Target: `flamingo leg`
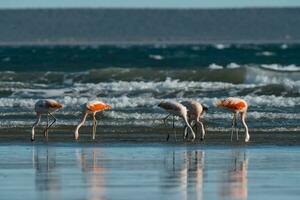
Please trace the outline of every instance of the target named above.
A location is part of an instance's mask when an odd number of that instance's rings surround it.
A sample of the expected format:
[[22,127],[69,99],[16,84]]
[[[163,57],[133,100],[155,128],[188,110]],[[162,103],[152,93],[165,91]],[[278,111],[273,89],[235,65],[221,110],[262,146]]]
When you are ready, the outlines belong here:
[[188,133],[187,128],[188,128],[185,124],[184,128],[184,132],[183,139],[185,140],[187,137]]
[[[56,121],[56,118],[50,113],[48,113],[47,117],[49,115],[53,118],[53,122],[48,126],[47,127],[44,131],[44,132],[46,136],[46,132],[49,132],[48,131],[51,127]],[[47,134],[48,134],[49,133],[47,133]]]
[[163,118],[164,125],[166,125],[166,121],[170,116],[172,114],[168,114],[165,118]]
[[[172,114],[168,114],[165,118],[163,118],[164,125],[166,125],[166,121],[170,116]],[[167,141],[168,141],[170,136],[168,132],[168,134],[166,140]]]
[[175,126],[175,116],[173,114],[173,129],[175,132],[175,140],[177,143],[177,138]]
[[169,132],[166,139],[167,142],[169,139]]
[[235,130],[236,122],[236,113],[233,114],[232,126],[231,137],[231,142],[233,140],[234,128]]
[[235,126],[236,132],[236,138],[238,142],[239,139],[239,129],[237,125],[237,119],[236,122]]
[[92,139],[95,140],[96,133],[97,121],[95,116],[95,112],[93,115],[93,132]]
[[194,124],[195,127],[195,131],[197,135],[198,132],[198,126],[196,122],[195,125]]
[[47,122],[46,127],[44,133],[46,135],[44,135],[46,139],[47,142],[48,140],[48,130],[47,130],[49,123],[49,116],[47,113]]
[[205,135],[205,131],[204,127],[203,122],[202,123],[199,119],[198,122],[198,124],[200,124],[202,130],[201,139],[202,140],[204,140]]

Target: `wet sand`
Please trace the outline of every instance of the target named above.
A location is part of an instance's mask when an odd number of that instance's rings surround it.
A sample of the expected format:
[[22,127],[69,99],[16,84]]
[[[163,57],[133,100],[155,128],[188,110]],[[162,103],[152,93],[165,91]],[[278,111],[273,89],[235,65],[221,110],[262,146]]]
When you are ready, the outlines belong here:
[[[120,127],[102,126],[97,128],[96,140],[92,142],[92,128],[89,126],[82,127],[80,130],[80,140],[75,143],[74,136],[74,126],[58,126],[49,131],[48,143],[92,144],[115,143],[155,143],[168,144],[199,145],[208,146],[212,145],[231,146],[277,145],[287,146],[290,145],[300,145],[300,140],[299,127],[297,127],[288,131],[271,131],[267,129],[263,131],[250,130],[251,137],[249,142],[245,144],[244,139],[244,133],[243,129],[240,129],[239,134],[239,141],[236,140],[236,134],[233,138],[233,142],[230,141],[230,131],[213,131],[207,130],[204,141],[200,141],[200,133],[198,133],[197,138],[194,142],[183,140],[183,128],[176,128],[176,136],[177,142],[175,139],[175,133],[171,128],[149,127],[129,127],[124,126]],[[0,129],[0,144],[31,144],[31,127],[25,127],[21,128],[4,128]],[[36,130],[36,139],[35,144],[45,144],[47,143],[42,133],[43,129],[39,126]],[[168,132],[170,134],[170,138],[168,142],[166,140]]]

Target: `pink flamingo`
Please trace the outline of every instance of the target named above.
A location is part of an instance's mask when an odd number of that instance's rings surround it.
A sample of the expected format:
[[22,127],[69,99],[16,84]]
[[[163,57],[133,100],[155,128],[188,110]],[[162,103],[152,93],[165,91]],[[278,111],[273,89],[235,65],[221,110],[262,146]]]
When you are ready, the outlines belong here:
[[[196,101],[192,100],[190,100],[188,101],[181,102],[188,110],[188,118],[190,121],[190,122],[194,121],[195,122],[196,132],[197,134],[198,126],[199,125],[200,125],[202,130],[201,140],[204,140],[205,135],[205,131],[204,126],[202,121],[199,120],[203,117],[205,111],[209,109],[208,108],[204,106],[200,103]],[[187,127],[185,127],[184,134],[184,140],[187,136]]]
[[[225,108],[233,112],[232,130],[231,135],[231,142],[233,136],[234,128],[237,128],[237,115],[240,114],[241,120],[243,125],[245,129],[245,142],[248,142],[250,138],[250,137],[247,124],[246,124],[245,120],[247,112],[248,106],[247,102],[245,100],[238,98],[228,97],[230,98],[219,100],[216,102],[216,106],[221,108]],[[238,139],[238,129],[236,132],[237,136],[237,141]]]
[[[35,141],[35,126],[37,126],[40,121],[41,117],[41,115],[47,115],[47,123],[44,133],[47,141],[48,139],[48,131],[52,125],[56,122],[56,118],[50,113],[52,113],[57,110],[62,108],[63,107],[62,104],[61,104],[55,100],[51,99],[46,99],[42,100],[38,100],[35,104],[36,120],[37,121],[33,124],[32,131],[31,141]],[[49,117],[50,115],[53,119],[53,122],[49,125]]]
[[[181,104],[176,102],[171,102],[164,101],[160,102],[158,106],[167,111],[169,113],[163,120],[165,125],[166,123],[166,121],[172,114],[173,118],[173,129],[175,128],[174,119],[175,116],[177,116],[181,117],[184,121],[186,125],[190,130],[192,134],[192,141],[196,138],[195,134],[192,128],[188,122],[187,113],[187,108]],[[169,134],[168,132],[167,141],[169,140]],[[175,136],[175,141],[176,139],[176,134]]]
[[96,113],[105,110],[112,109],[112,107],[111,106],[100,101],[90,101],[85,104],[84,103],[84,107],[83,114],[81,120],[77,126],[75,130],[75,139],[78,140],[79,136],[79,130],[81,126],[85,123],[87,115],[92,114],[93,118],[93,128],[92,139],[95,140],[96,129],[97,123],[96,116],[95,118]]

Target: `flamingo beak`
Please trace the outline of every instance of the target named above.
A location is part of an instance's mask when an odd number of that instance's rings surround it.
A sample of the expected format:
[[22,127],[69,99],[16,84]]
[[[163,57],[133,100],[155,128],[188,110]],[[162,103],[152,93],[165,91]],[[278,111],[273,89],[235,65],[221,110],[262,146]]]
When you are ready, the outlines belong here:
[[111,108],[112,110],[112,106],[111,106],[107,104],[106,107],[106,109],[110,110]]

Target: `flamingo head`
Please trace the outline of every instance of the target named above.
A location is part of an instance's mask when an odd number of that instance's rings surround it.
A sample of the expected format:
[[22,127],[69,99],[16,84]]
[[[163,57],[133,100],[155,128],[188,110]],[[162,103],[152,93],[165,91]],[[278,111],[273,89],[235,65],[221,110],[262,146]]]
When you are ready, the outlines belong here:
[[203,104],[202,105],[203,111],[207,112],[209,109],[207,105]]
[[106,103],[105,109],[107,110],[111,110],[112,108],[112,106],[111,106],[107,104]]

